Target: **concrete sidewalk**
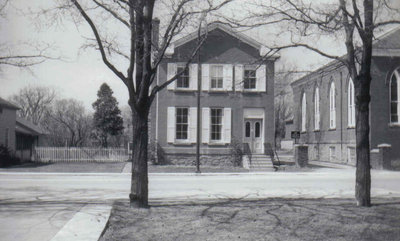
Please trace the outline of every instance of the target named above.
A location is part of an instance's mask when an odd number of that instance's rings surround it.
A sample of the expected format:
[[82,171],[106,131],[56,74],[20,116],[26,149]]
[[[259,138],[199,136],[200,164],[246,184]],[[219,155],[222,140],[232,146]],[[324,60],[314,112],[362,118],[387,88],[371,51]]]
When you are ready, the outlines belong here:
[[74,215],[72,219],[67,222],[63,227],[50,241],[65,241],[69,240],[80,241],[94,241],[99,239],[104,229],[109,217],[111,209],[111,205],[86,205]]

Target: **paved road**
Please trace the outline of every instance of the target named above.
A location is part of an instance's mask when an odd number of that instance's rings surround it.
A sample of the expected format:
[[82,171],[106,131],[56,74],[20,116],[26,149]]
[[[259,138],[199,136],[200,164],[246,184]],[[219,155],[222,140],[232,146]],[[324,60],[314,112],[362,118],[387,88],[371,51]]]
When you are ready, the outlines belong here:
[[[78,211],[86,205],[110,205],[113,200],[128,197],[130,182],[130,174],[90,174],[12,173],[0,173],[0,234],[1,240],[50,240],[71,218]],[[201,199],[238,198],[263,198],[274,197],[297,198],[335,197],[350,198],[354,197],[354,183],[355,169],[318,169],[314,172],[296,173],[281,173],[247,174],[203,174],[199,175],[181,174],[150,174],[149,181],[150,195],[150,202],[167,202],[179,200],[192,201]],[[378,171],[372,171],[372,197],[400,197],[400,172]]]

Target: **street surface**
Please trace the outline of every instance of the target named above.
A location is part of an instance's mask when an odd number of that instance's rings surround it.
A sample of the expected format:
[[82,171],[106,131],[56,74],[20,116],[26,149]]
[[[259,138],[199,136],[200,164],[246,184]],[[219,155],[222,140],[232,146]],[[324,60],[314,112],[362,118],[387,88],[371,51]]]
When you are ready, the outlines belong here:
[[[51,240],[57,233],[79,210],[88,205],[110,206],[115,199],[128,198],[130,186],[130,174],[126,173],[118,174],[112,174],[46,173],[0,173],[0,234],[1,240]],[[354,198],[355,169],[334,169],[322,168],[311,172],[280,172],[258,173],[222,174],[149,174],[149,193],[150,203],[160,202],[165,203],[176,201],[194,201],[207,199],[245,198],[254,199],[278,197],[283,198]],[[400,197],[400,172],[380,171],[373,170],[372,175],[372,197],[386,198],[391,197]]]

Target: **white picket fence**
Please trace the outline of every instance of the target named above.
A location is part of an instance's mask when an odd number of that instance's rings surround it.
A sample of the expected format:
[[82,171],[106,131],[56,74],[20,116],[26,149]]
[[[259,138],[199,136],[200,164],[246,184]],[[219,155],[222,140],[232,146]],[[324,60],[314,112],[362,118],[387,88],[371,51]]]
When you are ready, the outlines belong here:
[[41,162],[77,162],[81,161],[96,162],[121,162],[128,161],[129,157],[127,149],[121,148],[89,148],[79,147],[81,148],[73,147],[36,147],[34,150],[34,161]]

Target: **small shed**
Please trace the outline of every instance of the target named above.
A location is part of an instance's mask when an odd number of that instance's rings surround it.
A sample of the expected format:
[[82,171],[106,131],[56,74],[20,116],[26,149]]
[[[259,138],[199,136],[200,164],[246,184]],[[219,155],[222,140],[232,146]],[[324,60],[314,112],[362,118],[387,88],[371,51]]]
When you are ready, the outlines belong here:
[[16,142],[15,155],[23,161],[28,161],[32,160],[34,147],[38,145],[39,139],[46,133],[40,127],[25,119],[17,116],[16,119],[15,132],[16,138]]

